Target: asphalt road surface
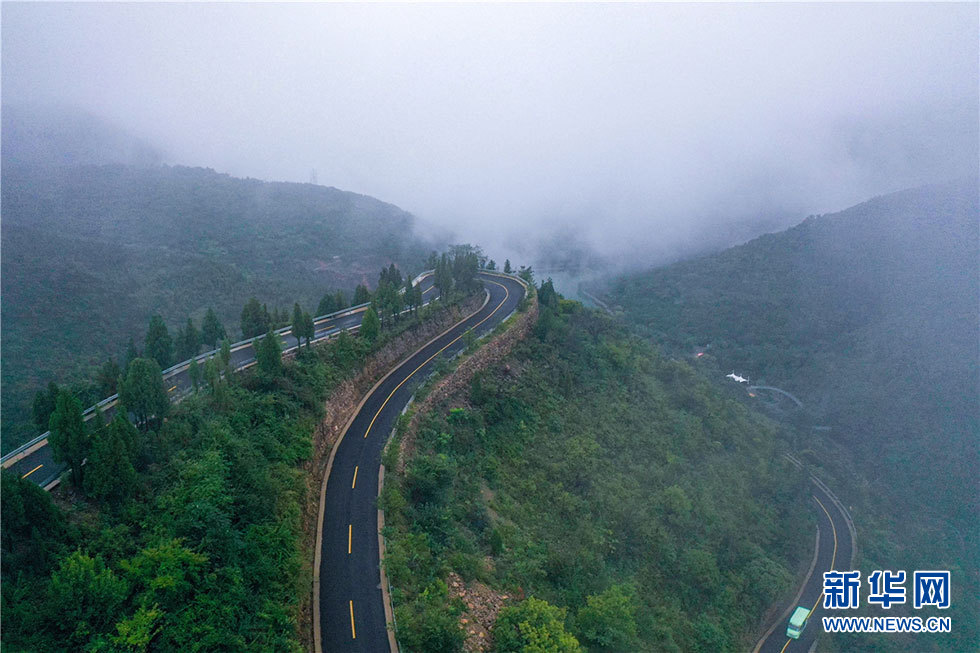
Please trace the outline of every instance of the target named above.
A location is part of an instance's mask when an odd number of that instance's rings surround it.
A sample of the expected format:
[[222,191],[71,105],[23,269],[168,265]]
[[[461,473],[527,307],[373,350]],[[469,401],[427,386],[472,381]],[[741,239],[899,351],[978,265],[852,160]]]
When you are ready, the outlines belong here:
[[852,541],[845,518],[829,495],[814,483],[811,483],[812,495],[811,504],[818,518],[819,528],[819,547],[817,560],[810,578],[806,582],[800,597],[790,610],[802,606],[812,611],[802,635],[794,641],[785,634],[790,615],[782,616],[758,648],[759,653],[801,653],[809,651],[818,636],[823,632],[821,618],[838,611],[827,611],[822,608],[823,598],[823,573],[830,570],[849,571],[852,554]]
[[322,647],[325,652],[364,652],[377,653],[390,650],[380,582],[377,506],[378,478],[382,452],[398,416],[417,388],[440,358],[451,357],[464,348],[462,335],[472,326],[477,336],[490,331],[514,311],[524,295],[524,287],[514,279],[480,274],[491,297],[484,308],[405,360],[368,396],[337,447],[326,489],[323,513],[320,577],[320,622]]
[[[42,487],[48,487],[58,479],[65,468],[63,464],[55,462],[50,448],[45,439],[28,449],[24,454],[13,455],[3,462],[3,466],[33,481]],[[331,337],[343,330],[359,327],[366,307],[340,312],[332,317],[316,319],[315,324],[315,341]],[[164,382],[170,396],[175,401],[193,389],[187,366],[183,364],[173,372],[164,375]],[[250,366],[255,360],[254,350],[251,342],[233,344],[230,363],[231,367],[236,371]],[[428,303],[439,294],[433,284],[434,277],[431,273],[420,280],[423,293],[423,300]],[[283,351],[296,346],[297,342],[289,331],[281,335]],[[102,408],[106,419],[111,419],[115,412],[117,402],[111,401]]]

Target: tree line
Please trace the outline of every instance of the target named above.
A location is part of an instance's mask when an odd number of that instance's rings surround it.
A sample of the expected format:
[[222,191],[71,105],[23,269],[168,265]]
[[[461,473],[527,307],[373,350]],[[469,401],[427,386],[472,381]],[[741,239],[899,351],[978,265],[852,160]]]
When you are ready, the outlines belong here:
[[[119,378],[135,359],[141,358],[153,360],[161,370],[181,361],[191,360],[191,376],[195,388],[209,378],[208,361],[200,363],[194,359],[204,347],[221,349],[220,355],[224,360],[230,356],[230,335],[212,307],[208,308],[199,328],[190,316],[173,336],[161,316],[153,314],[144,337],[142,350],[131,337],[121,366],[113,359],[106,360],[98,369],[95,380],[96,390],[102,398],[119,392]],[[316,315],[323,315],[370,302],[359,331],[372,343],[383,330],[397,324],[405,312],[416,317],[424,302],[422,288],[393,263],[381,269],[374,292],[364,284],[358,284],[349,303],[345,293],[339,290],[325,293],[317,306]],[[240,327],[243,338],[266,337],[256,344],[256,358],[272,361],[274,344],[281,355],[281,346],[274,331],[289,326],[297,344],[309,347],[315,336],[314,317],[295,302],[291,315],[275,306],[271,312],[253,296],[242,306]],[[427,269],[434,270],[434,284],[444,301],[454,301],[482,287],[476,273],[481,269],[496,270],[496,263],[484,256],[480,248],[469,245],[455,245],[441,255],[433,251],[426,261]],[[56,406],[59,388],[53,381],[47,387],[36,392],[32,407],[32,414],[36,427],[44,431]],[[530,267],[521,267],[520,275],[530,282],[532,278]],[[506,273],[512,272],[509,258],[503,268]]]

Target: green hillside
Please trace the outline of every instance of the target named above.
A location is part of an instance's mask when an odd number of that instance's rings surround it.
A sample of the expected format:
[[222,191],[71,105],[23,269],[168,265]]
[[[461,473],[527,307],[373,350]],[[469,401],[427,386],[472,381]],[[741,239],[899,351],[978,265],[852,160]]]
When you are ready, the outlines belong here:
[[[412,651],[461,650],[464,623],[485,622],[482,582],[504,605],[491,632],[496,651],[577,651],[577,641],[591,651],[745,651],[768,606],[793,585],[793,578],[810,554],[813,520],[806,506],[806,480],[789,470],[775,425],[713,389],[684,362],[668,359],[601,314],[557,297],[548,281],[540,293],[541,311],[536,329],[506,360],[476,377],[469,388],[423,417],[413,455],[402,475],[387,475],[383,500],[390,540],[386,559],[401,644]],[[446,589],[450,571],[469,583],[463,603],[456,599],[460,588]]]
[[[978,206],[976,181],[924,187],[880,197],[836,214],[809,218],[794,228],[722,252],[622,278],[613,283],[607,298],[644,334],[675,355],[693,358],[703,351],[696,365],[721,383],[732,369],[757,383],[776,386],[795,394],[805,404],[802,411],[779,410],[805,428],[798,447],[819,452],[810,459],[838,475],[844,491],[867,512],[862,515],[864,564],[893,569],[954,569],[965,589],[954,643],[976,641],[976,612],[966,587],[976,588],[977,540],[978,396]],[[830,431],[810,431],[811,426],[830,427]],[[766,400],[763,392],[753,402]]]
[[375,280],[378,268],[392,262],[415,271],[420,265],[427,248],[413,233],[413,216],[372,198],[325,187],[234,178],[205,169],[177,167],[79,166],[61,168],[5,164],[2,173],[2,310],[4,363],[2,371],[3,447],[5,451],[37,432],[29,422],[29,404],[34,392],[51,380],[63,383],[93,377],[92,369],[110,356],[121,357],[131,336],[140,347],[150,315],[161,314],[173,334],[190,316],[198,326],[208,307],[214,307],[232,336],[238,333],[241,307],[252,295],[272,308],[290,309],[296,300],[312,312],[325,291],[344,290],[349,298],[355,285]]

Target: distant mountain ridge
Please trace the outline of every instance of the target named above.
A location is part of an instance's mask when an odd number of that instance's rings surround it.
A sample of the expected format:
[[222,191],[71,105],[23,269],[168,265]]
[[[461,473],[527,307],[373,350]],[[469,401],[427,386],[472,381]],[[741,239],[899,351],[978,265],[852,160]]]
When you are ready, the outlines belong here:
[[864,424],[852,411],[860,409],[833,391],[833,377],[846,371],[890,385],[898,377],[915,376],[916,395],[946,392],[953,376],[962,388],[976,387],[977,351],[977,313],[978,209],[975,183],[962,181],[899,192],[876,198],[836,214],[810,217],[796,227],[717,253],[617,280],[610,295],[650,335],[675,352],[686,353],[704,345],[724,369],[734,367],[754,378],[799,389],[831,419],[840,418],[852,426],[885,431],[881,424]]
[[5,103],[0,110],[2,117],[3,164],[66,166],[86,164],[101,165],[113,163],[144,166],[161,164],[165,157],[159,148],[104,119],[74,107],[36,104],[26,105]]
[[[879,197],[835,214],[811,217],[797,226],[718,253],[614,280],[606,300],[622,309],[638,330],[678,357],[697,357],[698,366],[721,382],[732,369],[757,383],[778,386],[798,396],[805,404],[806,423],[832,426],[828,441],[808,431],[799,435],[799,450],[818,448],[825,453],[816,463],[830,466],[849,483],[852,498],[864,497],[864,565],[870,568],[952,568],[963,595],[977,596],[978,502],[976,475],[980,438],[978,320],[980,233],[977,180],[971,179],[912,189]],[[934,650],[965,650],[978,640],[976,601],[964,598],[953,617],[959,631]],[[895,647],[919,646],[898,638]]]
[[344,290],[348,296],[358,283],[374,283],[380,268],[393,262],[405,269],[417,270],[431,245],[415,234],[413,216],[380,200],[323,186],[241,179],[199,168],[159,166],[93,165],[61,166],[12,164],[5,159],[2,172],[2,279],[3,360],[2,379],[4,450],[35,432],[27,416],[31,395],[50,380],[61,382],[91,378],[92,367],[110,356],[121,357],[130,336],[140,346],[150,315],[160,314],[173,332],[191,316],[198,325],[206,309],[213,305],[231,334],[237,334],[241,307],[251,295],[272,307],[290,309],[295,301],[311,312],[326,291]]

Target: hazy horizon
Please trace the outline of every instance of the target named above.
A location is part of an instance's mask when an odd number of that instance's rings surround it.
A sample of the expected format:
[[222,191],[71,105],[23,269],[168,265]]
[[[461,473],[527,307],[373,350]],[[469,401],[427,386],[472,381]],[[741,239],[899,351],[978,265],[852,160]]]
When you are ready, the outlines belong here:
[[34,4],[4,3],[2,30],[4,103],[72,105],[117,124],[162,150],[165,161],[269,180],[319,183],[374,196],[464,239],[507,253],[530,249],[538,239],[585,244],[616,263],[649,264],[791,224],[810,213],[831,212],[898,189],[976,174],[978,98],[976,5],[391,5]]

